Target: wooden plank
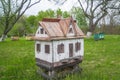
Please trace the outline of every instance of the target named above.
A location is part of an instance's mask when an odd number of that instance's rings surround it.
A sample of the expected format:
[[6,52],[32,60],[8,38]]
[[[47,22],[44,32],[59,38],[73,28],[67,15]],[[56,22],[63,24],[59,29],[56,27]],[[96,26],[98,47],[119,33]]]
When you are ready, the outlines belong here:
[[69,28],[70,22],[70,18],[68,19],[66,19],[65,22],[67,26],[66,31],[66,35],[67,35]]
[[47,30],[50,35],[50,37],[55,37],[56,36],[55,33],[52,28],[52,25],[49,24],[49,22],[44,22],[44,24]]
[[[83,58],[82,56],[79,56],[75,57],[66,59],[64,59],[69,61],[65,64],[61,62],[62,61],[51,63],[43,60],[39,60],[41,59],[36,58],[36,65],[42,68],[49,70],[54,70],[67,67],[68,66],[73,66],[82,62]],[[74,60],[75,58],[76,60]],[[77,58],[78,59],[76,59],[76,58]]]
[[64,36],[64,35],[61,29],[60,30],[60,25],[56,22],[52,23],[49,23],[50,26],[51,24],[51,28],[56,36],[56,37],[60,36]]
[[48,22],[59,22],[61,20],[57,18],[43,18],[43,20],[41,21]]
[[84,36],[85,36],[81,29],[78,27],[77,23],[75,23],[76,28],[75,26],[75,28],[77,32],[77,35]]
[[59,24],[64,35],[65,36],[66,36],[66,32],[68,28],[68,27],[64,20],[61,20],[59,23]]
[[64,34],[59,23],[58,22],[55,26],[55,27],[57,30],[56,29],[57,36],[64,36]]

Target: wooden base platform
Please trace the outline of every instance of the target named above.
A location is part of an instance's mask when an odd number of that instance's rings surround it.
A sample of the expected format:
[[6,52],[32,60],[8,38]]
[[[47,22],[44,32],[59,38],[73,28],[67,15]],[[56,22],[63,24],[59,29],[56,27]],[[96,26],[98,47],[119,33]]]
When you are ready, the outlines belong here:
[[79,67],[79,63],[83,62],[82,61],[82,57],[77,58],[79,57],[76,58],[66,59],[59,61],[61,62],[51,63],[38,59],[36,59],[36,63],[39,68],[37,72],[45,78],[45,79],[50,80],[58,80],[58,78],[62,78],[66,76],[68,74],[76,73],[77,72],[81,72],[82,69]]
[[75,67],[68,66],[70,67],[67,67],[63,69],[56,70],[50,71],[49,70],[47,71],[40,68],[39,68],[37,72],[42,76],[43,76],[45,80],[60,80],[69,74],[78,73],[80,73],[82,70],[83,69],[78,66],[73,66]]

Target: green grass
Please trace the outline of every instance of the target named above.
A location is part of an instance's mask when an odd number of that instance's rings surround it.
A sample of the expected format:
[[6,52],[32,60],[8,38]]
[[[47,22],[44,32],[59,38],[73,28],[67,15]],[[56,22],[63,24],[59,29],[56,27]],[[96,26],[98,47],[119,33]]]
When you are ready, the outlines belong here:
[[[108,35],[110,36],[105,36],[105,40],[95,41],[91,38],[92,39],[85,39],[85,50],[83,63],[79,65],[81,66],[83,70],[81,73],[82,74],[77,74],[69,75],[65,78],[62,80],[119,80],[120,78],[120,35]],[[41,76],[40,75],[36,73],[37,68],[35,63],[34,50],[34,41],[26,41],[23,39],[22,39],[18,41],[10,41],[8,38],[6,41],[2,42],[0,42],[0,80],[43,80]]]

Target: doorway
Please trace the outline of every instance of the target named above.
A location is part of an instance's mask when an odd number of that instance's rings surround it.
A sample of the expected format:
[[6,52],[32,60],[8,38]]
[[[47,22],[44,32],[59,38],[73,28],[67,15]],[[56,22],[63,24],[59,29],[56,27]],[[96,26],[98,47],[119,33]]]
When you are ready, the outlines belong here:
[[69,45],[69,57],[73,57],[73,44],[71,42]]

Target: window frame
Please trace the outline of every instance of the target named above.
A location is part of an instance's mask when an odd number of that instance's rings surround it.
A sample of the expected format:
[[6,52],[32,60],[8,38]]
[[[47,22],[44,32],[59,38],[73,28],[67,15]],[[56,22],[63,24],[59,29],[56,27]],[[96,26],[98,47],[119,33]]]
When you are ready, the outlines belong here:
[[36,50],[38,53],[41,52],[41,44],[37,43],[36,46]]
[[50,54],[50,45],[47,45],[46,43],[45,48],[45,53]]
[[69,32],[67,33],[73,34],[74,32],[73,26],[71,22],[70,24],[69,27]]
[[77,52],[81,50],[81,42],[76,42],[75,45],[75,51]]
[[44,29],[42,27],[40,30],[41,35],[42,34],[44,34]]
[[57,50],[58,54],[63,53],[64,53],[65,48],[64,50],[64,44],[62,43],[58,45],[57,46]]
[[69,28],[69,33],[73,33],[73,29],[71,28]]

